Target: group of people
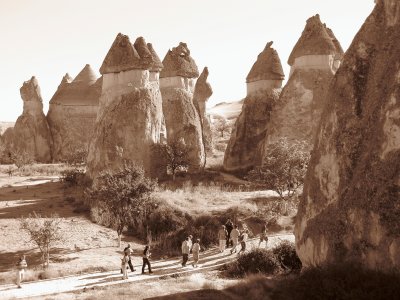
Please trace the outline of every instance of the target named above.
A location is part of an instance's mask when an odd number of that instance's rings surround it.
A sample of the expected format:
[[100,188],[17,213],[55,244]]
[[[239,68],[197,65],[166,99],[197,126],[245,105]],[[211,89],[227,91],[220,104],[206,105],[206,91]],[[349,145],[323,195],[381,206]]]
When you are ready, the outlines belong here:
[[[127,275],[128,266],[132,273],[133,271],[134,273],[135,269],[132,263],[131,256],[133,252],[133,251],[130,246],[130,244],[128,244],[124,249],[124,254],[122,258],[121,259],[121,272],[123,275],[123,279],[128,279],[128,273]],[[142,257],[143,262],[142,269],[142,274],[145,274],[145,268],[147,265],[149,272],[149,274],[152,274],[151,265],[149,260],[151,255],[150,250],[150,246],[146,245],[143,252]]]
[[[237,252],[237,247],[240,243],[241,248],[238,254],[240,254],[246,251],[247,240],[249,236],[249,232],[247,228],[242,228],[244,229],[239,232],[238,225],[234,225],[230,218],[225,224],[226,225],[222,225],[218,232],[219,246],[219,250],[221,253],[225,251],[226,248],[230,246],[232,247],[230,251],[231,254]],[[260,240],[258,245],[260,248],[261,243],[265,241],[265,246],[266,248],[268,243],[267,230],[267,224],[265,223],[262,228],[260,236]]]
[[[241,248],[238,253],[239,255],[246,251],[246,246],[248,238],[248,228],[244,228],[239,232],[238,225],[234,225],[229,218],[225,224],[226,225],[222,225],[218,232],[219,246],[219,251],[223,254],[227,247],[231,247],[230,253],[232,254],[237,252],[237,248],[240,241]],[[188,261],[191,252],[193,260],[192,267],[198,267],[199,255],[201,249],[200,240],[198,237],[193,244],[193,236],[189,235],[182,243],[181,247],[182,255],[182,267],[186,267]],[[128,266],[132,273],[135,271],[131,258],[133,251],[129,243],[124,249],[124,253],[121,259],[121,272],[123,275],[123,279],[128,279],[128,272],[127,274]],[[19,288],[21,288],[21,283],[24,277],[24,273],[27,266],[25,256],[22,256],[17,263],[17,278],[16,282]],[[143,251],[142,256],[143,263],[142,266],[142,274],[145,274],[145,269],[147,265],[149,274],[152,274],[150,259],[151,255],[150,250],[150,246],[146,245]],[[267,224],[264,224],[260,236],[260,240],[258,246],[260,247],[261,243],[265,241],[265,246],[267,247],[268,240],[267,233]]]

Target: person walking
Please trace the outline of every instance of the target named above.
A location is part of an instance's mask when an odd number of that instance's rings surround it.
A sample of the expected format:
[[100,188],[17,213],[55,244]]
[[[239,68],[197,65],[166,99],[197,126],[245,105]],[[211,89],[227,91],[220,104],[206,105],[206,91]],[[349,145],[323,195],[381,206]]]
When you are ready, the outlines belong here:
[[236,248],[238,244],[240,233],[238,229],[238,225],[235,225],[233,230],[231,232],[231,238],[230,236],[232,243],[232,249],[230,250],[231,254],[234,252],[236,253],[237,252]]
[[228,248],[230,246],[231,238],[231,231],[232,231],[234,227],[232,222],[230,218],[229,218],[225,224],[226,229],[227,233],[226,244]]
[[128,263],[129,259],[128,254],[127,256],[124,252],[124,256],[121,259],[121,267],[123,276],[122,279],[128,279],[127,268]]
[[18,288],[21,288],[21,282],[23,281],[24,277],[25,270],[27,267],[27,263],[25,257],[25,255],[21,256],[16,265],[17,267],[17,272],[16,277],[17,275],[16,281],[16,285],[17,283]]
[[193,241],[193,236],[191,235],[187,236],[189,237],[188,243],[189,249],[189,255],[192,251]]
[[195,243],[193,245],[192,250],[193,258],[193,262],[192,266],[194,267],[198,267],[199,255],[200,249],[200,239],[197,239]]
[[260,238],[258,246],[259,248],[261,244],[264,240],[265,242],[265,248],[267,248],[268,244],[267,227],[267,223],[265,223],[262,228],[260,236]]
[[221,253],[224,251],[226,246],[227,232],[225,228],[225,225],[222,225],[220,230],[218,232],[219,245],[219,249]]
[[240,239],[241,243],[241,248],[238,254],[239,256],[242,253],[244,253],[246,249],[246,247],[248,236],[248,230],[246,229],[244,229],[242,234],[241,235]]
[[151,274],[153,273],[151,269],[151,265],[149,259],[151,255],[150,250],[150,246],[148,245],[146,245],[144,250],[143,253],[143,261],[142,270],[142,274],[145,274],[145,269],[146,265],[148,266],[149,274]]
[[188,260],[190,249],[190,245],[189,243],[190,237],[187,237],[183,242],[181,247],[182,253],[182,258],[183,256],[182,263],[182,267],[186,267],[186,264]]
[[132,263],[131,258],[132,253],[133,251],[130,246],[130,244],[128,244],[127,247],[124,248],[124,255],[125,253],[128,257],[129,258],[128,263],[129,267],[131,271],[132,272],[136,271],[135,270]]

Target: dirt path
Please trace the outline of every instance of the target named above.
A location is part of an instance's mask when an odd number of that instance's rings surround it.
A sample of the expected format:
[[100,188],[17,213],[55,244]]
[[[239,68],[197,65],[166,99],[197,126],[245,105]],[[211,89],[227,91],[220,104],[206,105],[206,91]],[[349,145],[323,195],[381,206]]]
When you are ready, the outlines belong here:
[[[123,280],[119,270],[108,272],[87,274],[78,276],[71,276],[62,278],[24,283],[20,290],[14,284],[0,285],[0,291],[1,299],[19,298],[23,298],[39,296],[45,296],[82,290],[94,287],[104,286],[141,281],[155,281],[167,277],[171,277],[179,275],[184,275],[216,269],[227,262],[232,261],[237,257],[236,254],[231,255],[229,250],[225,250],[222,254],[216,249],[212,249],[201,253],[200,257],[199,268],[193,268],[190,264],[190,259],[187,267],[182,268],[180,264],[180,258],[155,261],[152,262],[153,275],[141,275],[141,266],[135,265],[136,271],[133,273],[128,273],[129,279]],[[282,240],[294,241],[294,236],[290,234],[286,235],[277,235],[269,237],[268,248],[272,248]],[[254,239],[250,241],[250,248],[258,245],[258,239]]]

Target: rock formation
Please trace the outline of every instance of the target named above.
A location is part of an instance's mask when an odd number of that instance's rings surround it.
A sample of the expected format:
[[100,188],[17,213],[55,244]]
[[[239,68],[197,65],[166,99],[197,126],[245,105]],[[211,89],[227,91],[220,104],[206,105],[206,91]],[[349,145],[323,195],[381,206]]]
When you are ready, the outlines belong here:
[[257,165],[261,164],[261,148],[267,132],[267,125],[271,115],[271,112],[280,95],[282,82],[284,78],[279,56],[275,49],[271,48],[272,42],[266,45],[264,50],[259,54],[257,59],[247,77],[247,88],[248,94],[244,101],[241,112],[232,131],[230,139],[225,152],[223,165],[225,170],[232,172],[246,171]]
[[212,154],[213,149],[212,140],[212,135],[209,116],[207,115],[206,108],[206,103],[211,96],[213,92],[211,86],[207,81],[207,79],[209,74],[207,66],[203,70],[203,71],[197,80],[195,86],[193,98],[193,102],[199,114],[202,126],[203,137],[203,141],[205,149],[207,154]]
[[53,150],[53,159],[56,161],[67,159],[72,154],[77,151],[88,148],[88,144],[93,133],[96,118],[98,109],[102,83],[102,78],[98,78],[88,63],[76,77],[72,82],[68,73],[63,78],[56,92],[50,101],[47,117],[50,127],[54,143]]
[[193,59],[190,55],[190,51],[185,43],[181,43],[168,52],[163,61],[164,68],[160,74],[160,85],[163,101],[163,109],[165,120],[168,141],[177,141],[183,138],[186,145],[190,148],[189,155],[190,164],[189,171],[195,172],[204,167],[205,161],[205,154],[202,131],[201,120],[193,102],[193,97],[195,80],[199,75],[197,66]]
[[291,75],[281,94],[279,101],[274,109],[267,127],[267,134],[263,149],[264,154],[269,144],[283,137],[289,140],[297,140],[304,141],[309,146],[308,150],[312,149],[313,144],[317,128],[326,99],[325,95],[331,81],[343,55],[343,51],[339,43],[334,36],[331,30],[320,22],[319,14],[308,19],[304,30],[290,55],[288,63],[291,65]]
[[12,131],[10,134],[13,146],[16,151],[24,152],[37,162],[47,163],[52,161],[51,151],[52,141],[51,135],[47,121],[43,111],[43,102],[39,85],[37,80],[34,76],[29,80],[24,82],[22,87],[20,88],[20,92],[23,102],[23,112],[21,116],[19,116]]
[[340,65],[340,61],[343,55],[343,51],[338,41],[331,30],[321,23],[319,14],[318,14],[308,19],[305,27],[300,38],[289,56],[288,63],[291,67],[291,74],[298,69],[306,70],[311,69],[330,70],[334,74]]
[[295,232],[297,252],[304,266],[351,261],[358,262],[370,268],[383,270],[400,269],[400,73],[400,2],[396,0],[380,0],[357,34],[345,55],[341,66],[333,79],[327,95],[327,102],[323,112],[307,175],[296,221]]
[[157,176],[159,171],[154,169],[156,158],[152,157],[152,146],[160,142],[163,118],[162,107],[162,99],[160,94],[158,77],[162,66],[158,57],[151,45],[145,43],[142,37],[138,38],[133,45],[130,41],[129,37],[120,33],[116,38],[105,58],[99,72],[103,75],[103,82],[95,132],[89,148],[88,163],[88,173],[92,178],[96,178],[100,172],[107,170],[113,170],[121,166],[124,160],[130,160],[144,167],[146,174],[150,176]]

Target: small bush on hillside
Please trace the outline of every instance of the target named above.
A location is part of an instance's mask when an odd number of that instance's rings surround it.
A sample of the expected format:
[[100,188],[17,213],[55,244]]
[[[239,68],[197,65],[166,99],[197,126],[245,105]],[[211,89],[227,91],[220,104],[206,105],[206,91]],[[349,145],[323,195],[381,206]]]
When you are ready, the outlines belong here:
[[295,246],[294,243],[287,241],[282,241],[281,243],[272,249],[272,251],[275,256],[280,264],[281,267],[286,270],[290,272],[293,271],[300,271],[302,267],[302,264],[296,252]]
[[236,261],[232,263],[227,266],[226,274],[231,277],[243,277],[250,274],[263,274],[272,275],[281,272],[281,269],[279,261],[271,250],[261,249],[254,249],[241,255]]
[[69,186],[74,186],[81,185],[85,180],[85,174],[84,170],[79,169],[75,168],[75,169],[61,171],[61,181],[65,184]]
[[186,220],[184,216],[183,212],[176,209],[174,209],[169,206],[165,204],[160,203],[150,214],[146,222],[149,230],[153,236],[157,237],[162,234],[170,232],[175,231],[185,226]]

